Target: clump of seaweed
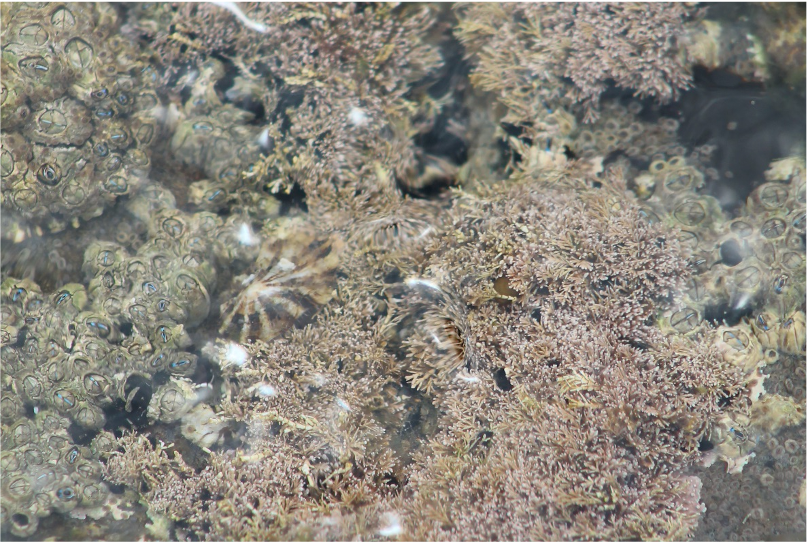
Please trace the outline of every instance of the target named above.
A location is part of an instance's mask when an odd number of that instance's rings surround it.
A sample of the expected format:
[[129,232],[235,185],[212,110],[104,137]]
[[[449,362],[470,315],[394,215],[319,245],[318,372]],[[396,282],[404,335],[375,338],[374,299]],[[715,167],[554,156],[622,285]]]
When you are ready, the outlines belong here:
[[181,456],[154,447],[141,437],[126,438],[122,453],[113,457],[107,465],[110,480],[136,487],[146,481],[148,490],[141,492],[153,514],[162,515],[176,523],[177,536],[186,531],[214,540],[235,538],[264,539],[312,537],[306,534],[323,532],[322,538],[341,539],[372,531],[380,515],[369,515],[398,490],[402,466],[390,446],[390,430],[400,425],[402,404],[390,373],[395,361],[385,350],[383,337],[363,329],[355,316],[338,310],[319,315],[313,324],[303,329],[293,329],[284,337],[242,348],[229,344],[211,348],[227,382],[221,406],[222,414],[245,425],[244,447],[236,451],[211,452],[206,469],[190,478]]
[[459,9],[458,36],[479,61],[471,80],[483,89],[496,92],[513,112],[508,118],[521,124],[527,119],[543,119],[561,104],[565,107],[578,103],[583,103],[585,121],[597,120],[599,99],[610,80],[624,88],[633,89],[638,97],[653,97],[664,103],[676,99],[680,91],[690,86],[689,64],[677,47],[677,40],[684,36],[686,21],[696,15],[694,9],[683,4],[661,3],[652,5],[595,3],[591,4],[467,4]]
[[[735,515],[743,537],[766,534],[766,517],[804,527],[799,492],[803,492],[805,307],[805,160],[776,160],[744,205],[730,218],[706,192],[718,174],[708,166],[711,145],[688,149],[677,139],[678,119],[661,116],[650,100],[608,99],[611,84],[666,103],[688,86],[693,62],[766,80],[764,53],[782,59],[804,48],[804,16],[779,30],[765,26],[724,51],[731,32],[689,5],[473,5],[446,11],[431,5],[211,4],[86,8],[70,5],[3,7],[3,72],[20,76],[2,89],[3,207],[14,214],[3,238],[18,241],[2,269],[2,530],[29,537],[48,514],[123,518],[122,501],[139,497],[153,523],[148,532],[160,539],[668,539],[727,534],[727,515]],[[22,186],[58,206],[25,211]],[[716,484],[753,497],[745,504],[717,498]],[[58,208],[78,187],[89,193],[86,207]]]
[[[551,188],[545,181],[492,186],[487,194],[460,197],[447,229],[429,243],[423,277],[407,282],[421,291],[442,293],[423,296],[435,309],[423,315],[422,304],[402,300],[401,311],[415,313],[408,370],[412,384],[426,388],[442,411],[439,433],[416,456],[405,492],[406,522],[414,538],[463,539],[682,538],[692,533],[700,513],[698,480],[686,475],[686,469],[700,457],[699,442],[725,411],[745,406],[742,375],[732,364],[716,358],[707,330],[691,338],[663,336],[654,324],[654,317],[678,290],[687,274],[682,249],[670,230],[646,222],[636,204],[620,194],[626,183],[617,170],[607,170],[596,190],[582,177],[574,190]],[[443,298],[450,298],[455,311],[445,312]],[[663,516],[647,517],[648,510],[667,511]],[[736,398],[722,409],[725,397]],[[456,349],[445,355],[447,342]],[[424,358],[436,367],[423,367]]]

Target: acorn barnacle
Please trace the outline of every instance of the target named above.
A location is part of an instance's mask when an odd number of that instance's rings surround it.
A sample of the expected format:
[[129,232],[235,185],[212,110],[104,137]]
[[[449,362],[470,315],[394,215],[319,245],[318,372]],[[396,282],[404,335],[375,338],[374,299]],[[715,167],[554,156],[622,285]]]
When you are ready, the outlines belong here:
[[409,301],[404,314],[401,317],[404,343],[413,362],[407,370],[408,379],[415,388],[429,392],[448,376],[452,376],[463,367],[470,370],[477,370],[481,362],[469,342],[469,327],[466,307],[457,294],[449,287],[424,278],[411,277],[403,283],[411,293],[405,299]]
[[232,299],[223,304],[220,332],[243,342],[259,339],[266,341],[276,337],[291,326],[302,326],[325,304],[331,299],[336,282],[336,271],[343,242],[335,236],[326,238],[318,237],[309,225],[300,223],[299,227],[291,226],[286,232],[280,231],[264,243],[251,273],[241,279],[243,289]]
[[403,200],[378,213],[374,214],[357,224],[349,241],[359,244],[362,251],[398,250],[416,241],[425,239],[435,232],[435,218],[439,209],[429,203],[418,200]]

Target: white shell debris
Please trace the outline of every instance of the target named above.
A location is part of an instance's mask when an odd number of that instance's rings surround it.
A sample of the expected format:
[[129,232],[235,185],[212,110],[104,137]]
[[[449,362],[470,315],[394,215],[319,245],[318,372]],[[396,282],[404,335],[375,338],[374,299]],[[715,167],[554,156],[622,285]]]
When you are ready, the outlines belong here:
[[257,143],[265,150],[270,150],[270,145],[269,128],[265,128],[259,135],[257,139]]
[[277,391],[272,385],[264,383],[257,387],[257,393],[264,397],[273,397],[277,395]]
[[358,127],[364,126],[368,123],[369,119],[368,115],[362,109],[357,107],[353,107],[349,113],[349,120],[352,125]]
[[438,285],[431,281],[425,279],[414,277],[406,279],[405,284],[412,288],[420,287],[424,287],[441,292],[442,290]]
[[247,27],[259,33],[266,33],[268,30],[267,26],[261,23],[249,19],[242,11],[235,2],[217,1],[212,1],[211,3],[229,11],[240,20],[239,21]]
[[384,537],[394,537],[400,535],[403,531],[399,515],[393,511],[383,514],[381,526],[378,533]]
[[249,224],[245,222],[246,223],[242,223],[239,229],[238,238],[240,244],[247,246],[252,246],[258,243],[258,237],[254,235],[251,228]]
[[247,351],[239,344],[230,342],[225,351],[225,357],[226,365],[235,365],[241,367],[246,363],[249,357]]

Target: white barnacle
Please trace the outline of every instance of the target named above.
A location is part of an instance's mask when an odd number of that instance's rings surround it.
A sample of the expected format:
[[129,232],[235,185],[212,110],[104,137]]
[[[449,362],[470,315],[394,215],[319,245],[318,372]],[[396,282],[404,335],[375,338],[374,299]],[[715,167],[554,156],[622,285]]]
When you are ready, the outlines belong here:
[[464,381],[462,382],[471,383],[479,383],[480,381],[479,377],[474,376],[464,371],[465,372],[458,373],[457,378],[458,379]]
[[199,76],[199,71],[197,70],[191,70],[187,75],[184,82],[186,87],[189,87],[193,85],[196,81]]
[[265,128],[259,135],[257,139],[257,143],[266,151],[270,150],[270,143],[269,128]]
[[214,0],[211,3],[229,11],[240,20],[239,21],[247,27],[259,33],[265,33],[268,31],[267,26],[262,23],[257,22],[250,19],[245,15],[235,2],[219,1]]
[[281,258],[276,265],[278,270],[284,272],[288,272],[293,270],[297,267],[294,263],[286,258]]
[[418,235],[417,239],[421,239],[433,232],[434,232],[434,228],[432,226],[428,226]]
[[203,383],[195,385],[194,390],[196,395],[195,399],[195,403],[203,402],[209,400],[213,394],[213,389],[211,383]]
[[751,297],[748,293],[743,293],[734,304],[733,308],[737,310],[741,310],[747,306],[749,302]]

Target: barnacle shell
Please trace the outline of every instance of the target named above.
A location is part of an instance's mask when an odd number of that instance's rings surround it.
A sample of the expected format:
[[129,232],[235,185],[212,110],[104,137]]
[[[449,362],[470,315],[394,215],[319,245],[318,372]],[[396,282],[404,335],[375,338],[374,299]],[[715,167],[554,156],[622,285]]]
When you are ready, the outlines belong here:
[[188,380],[183,379],[171,378],[170,382],[157,389],[149,403],[148,412],[149,418],[159,420],[163,422],[172,422],[180,419],[187,413],[209,393],[209,389],[198,387]]
[[792,398],[774,394],[764,396],[761,400],[752,404],[752,412],[751,417],[753,424],[770,433],[776,435],[779,430],[784,427],[800,424],[805,420],[805,409],[804,405],[799,404]]
[[67,97],[63,97],[53,102],[43,103],[32,113],[33,117],[32,122],[27,123],[23,132],[32,142],[45,145],[63,145],[80,146],[86,142],[93,132],[92,120],[86,107],[77,101]]
[[716,344],[725,360],[730,361],[743,369],[744,373],[748,374],[764,361],[763,348],[748,325],[738,325],[734,327],[722,326],[715,331]]
[[431,280],[418,278],[410,278],[404,283],[416,293],[403,318],[415,318],[412,329],[405,341],[412,362],[407,369],[408,379],[415,388],[429,392],[453,376],[463,367],[476,371],[480,363],[474,349],[469,343],[469,325],[467,319],[465,306],[453,289],[446,286],[440,286]]
[[277,237],[262,244],[260,255],[250,275],[242,281],[243,289],[234,299],[223,304],[221,332],[244,342],[257,339],[267,341],[275,337],[291,326],[304,324],[319,308],[330,300],[335,283],[335,273],[343,243],[338,237],[318,238],[311,227],[303,223],[292,223],[287,230],[276,232]]
[[2,65],[3,81],[0,85],[0,121],[4,127],[4,131],[11,130],[23,124],[30,117],[30,109],[26,103],[26,96],[23,82],[17,69],[13,67],[4,58],[0,62]]
[[778,328],[779,342],[779,347],[782,352],[797,355],[805,353],[806,343],[806,328],[805,313],[801,311],[796,311],[784,319],[780,323]]
[[778,336],[779,320],[773,313],[764,310],[751,320],[752,330],[764,348],[771,349],[776,349],[778,346]]
[[228,426],[228,422],[225,418],[217,416],[211,407],[205,404],[198,404],[182,417],[182,432],[185,437],[201,447],[206,448],[212,447],[218,442],[223,431]]
[[667,311],[663,313],[658,320],[658,324],[662,332],[668,334],[674,333],[684,335],[695,333],[701,329],[702,317],[697,309],[690,307],[684,307]]

